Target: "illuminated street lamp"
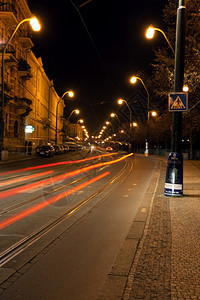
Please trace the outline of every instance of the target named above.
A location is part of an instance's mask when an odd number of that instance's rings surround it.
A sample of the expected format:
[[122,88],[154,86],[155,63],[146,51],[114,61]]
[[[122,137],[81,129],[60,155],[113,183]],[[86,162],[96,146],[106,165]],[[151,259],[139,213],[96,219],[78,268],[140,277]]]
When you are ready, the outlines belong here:
[[148,39],[152,39],[154,36],[155,31],[157,31],[161,32],[166,40],[174,55],[175,57],[175,52],[166,35],[161,29],[157,28],[155,28],[151,25],[150,25],[146,32],[146,36]]
[[112,113],[109,115],[113,118],[116,117],[117,118],[119,123],[121,123],[117,114],[116,113]]
[[70,98],[74,97],[74,92],[70,91],[65,91],[67,92],[64,92],[62,96],[57,103],[56,108],[56,122],[55,137],[55,143],[57,146],[57,133],[58,129],[57,131],[58,115],[58,108],[59,104],[61,101],[61,99],[62,101],[67,93]]
[[18,29],[22,24],[26,22],[30,22],[30,24],[33,30],[35,31],[39,31],[41,27],[36,17],[35,16],[31,16],[33,17],[22,19],[17,25],[10,37],[6,42],[6,43],[1,46],[3,46],[2,55],[1,77],[1,97],[0,116],[0,159],[2,159],[3,142],[4,134],[4,70],[4,61],[6,50],[8,45],[11,41],[16,33]]
[[151,116],[156,117],[157,116],[157,112],[155,111],[150,111],[149,114],[150,112]]
[[183,87],[183,92],[188,92],[189,91],[189,87],[185,85]]
[[76,109],[72,111],[67,119],[69,122],[69,120],[73,113],[78,114],[81,112],[77,109]]
[[132,113],[131,109],[126,100],[122,99],[119,99],[118,102],[119,105],[122,105],[123,103],[123,101],[126,105],[129,111],[130,117],[129,122],[130,132],[130,136],[131,134],[131,129],[132,117]]
[[143,81],[140,77],[134,76],[132,76],[130,80],[131,83],[134,84],[138,81],[136,80],[140,80],[142,84],[146,91],[148,99],[147,97],[147,136],[145,148],[145,156],[148,156],[149,152],[149,147],[148,143],[149,137],[149,100],[150,96],[149,98],[149,93]]
[[84,120],[82,119],[80,119],[76,122],[79,123],[83,124],[84,122]]

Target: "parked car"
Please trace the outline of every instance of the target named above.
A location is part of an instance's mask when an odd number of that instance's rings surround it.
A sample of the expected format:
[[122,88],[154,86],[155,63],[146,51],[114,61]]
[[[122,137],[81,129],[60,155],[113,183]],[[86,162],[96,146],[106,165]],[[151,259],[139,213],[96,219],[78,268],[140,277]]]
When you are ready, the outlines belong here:
[[51,145],[41,145],[43,146],[38,146],[35,148],[36,154],[37,155],[45,157],[52,157],[54,155],[55,151],[54,147]]
[[68,145],[61,145],[64,149],[64,153],[70,152],[68,151],[70,150]]
[[54,147],[55,151],[55,154],[63,154],[64,152],[64,148],[59,145],[55,145]]
[[76,149],[76,144],[72,142],[65,142],[64,145],[67,146],[68,146],[70,151],[75,151]]

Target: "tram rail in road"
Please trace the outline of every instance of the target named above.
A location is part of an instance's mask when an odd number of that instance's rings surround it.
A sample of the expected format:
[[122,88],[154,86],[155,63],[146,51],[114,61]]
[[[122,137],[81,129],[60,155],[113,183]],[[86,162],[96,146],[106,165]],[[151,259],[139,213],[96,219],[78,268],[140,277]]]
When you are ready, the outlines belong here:
[[[79,196],[76,203],[71,203],[72,205],[63,211],[51,221],[44,224],[15,243],[6,248],[0,255],[0,268],[4,265],[46,234],[78,211],[93,199],[98,197],[99,201],[103,201],[105,196],[109,193],[126,178],[131,171],[133,166],[132,160],[125,160],[126,156],[125,156],[115,161],[123,163],[122,168],[116,173],[109,170],[103,170],[108,168],[108,166],[113,165],[113,161],[110,161],[110,164],[104,162],[98,164],[98,169],[99,175],[94,177],[90,175],[91,179],[84,181],[88,176],[88,174],[81,177],[66,184],[64,184],[42,196],[48,196],[47,200],[42,202],[37,203],[29,208],[26,209],[5,219],[0,222],[0,229],[6,228],[6,227],[23,218],[27,217],[38,210],[46,207],[50,204],[54,204],[61,199],[80,190],[83,190],[83,195]],[[38,201],[41,196],[37,196],[32,198],[15,204],[3,209],[1,213],[4,215],[22,207],[22,206],[29,205],[34,201]],[[96,185],[93,192],[90,192],[89,196],[84,197],[84,189],[96,182],[106,177],[106,181],[101,182],[100,188]],[[70,186],[73,186],[60,194],[57,194],[51,197],[55,193],[62,189],[65,189]],[[90,170],[89,166],[82,168]],[[23,231],[20,235],[24,235]],[[26,221],[28,224],[28,217]],[[78,182],[78,185],[74,185]]]

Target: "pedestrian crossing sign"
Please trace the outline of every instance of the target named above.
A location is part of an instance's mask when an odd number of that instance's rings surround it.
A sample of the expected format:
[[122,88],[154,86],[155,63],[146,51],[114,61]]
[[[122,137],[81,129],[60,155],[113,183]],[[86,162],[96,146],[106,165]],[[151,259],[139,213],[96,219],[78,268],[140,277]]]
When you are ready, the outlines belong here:
[[188,94],[186,93],[170,93],[168,96],[168,105],[169,111],[175,112],[175,111],[179,112],[183,111],[187,111],[188,109]]

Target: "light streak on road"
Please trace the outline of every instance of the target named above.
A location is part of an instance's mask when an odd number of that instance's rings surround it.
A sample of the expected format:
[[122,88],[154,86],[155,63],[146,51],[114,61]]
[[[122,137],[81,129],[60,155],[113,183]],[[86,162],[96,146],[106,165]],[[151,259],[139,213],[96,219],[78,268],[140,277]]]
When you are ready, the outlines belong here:
[[55,172],[51,170],[49,171],[43,172],[35,174],[22,177],[8,180],[0,183],[0,187],[17,183],[24,181],[25,181],[39,177],[47,175],[54,173]]
[[110,172],[106,172],[104,173],[99,175],[75,187],[61,193],[60,194],[50,198],[48,201],[44,201],[33,206],[27,209],[26,209],[19,213],[0,222],[0,229],[2,229],[26,217],[50,205],[71,194],[74,193],[95,182],[110,174]]
[[132,153],[129,154],[124,156],[123,156],[115,160],[107,162],[100,163],[92,165],[70,172],[65,173],[57,176],[39,181],[35,183],[33,183],[19,187],[0,192],[0,199],[4,199],[4,198],[8,197],[21,193],[25,193],[32,189],[36,189],[41,188],[44,186],[50,185],[62,180],[64,180],[71,177],[79,175],[82,173],[87,172],[94,169],[104,166],[113,164],[119,162],[132,155],[134,154]]
[[[18,173],[26,171],[41,169],[42,168],[53,167],[61,165],[71,164],[75,163],[79,163],[88,161],[103,157],[110,156],[111,156],[111,154],[103,154],[105,155],[100,155],[83,159],[69,161],[65,161],[54,163],[41,165],[30,167],[28,167],[20,169],[8,171],[2,172],[1,171],[0,176],[14,173]],[[119,154],[117,153],[112,153],[112,155],[114,155]]]

